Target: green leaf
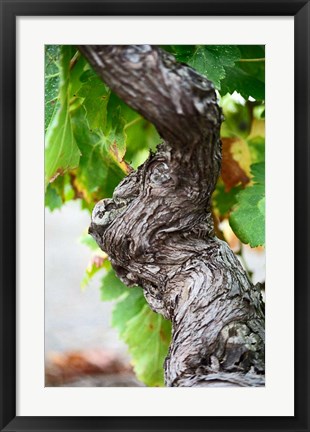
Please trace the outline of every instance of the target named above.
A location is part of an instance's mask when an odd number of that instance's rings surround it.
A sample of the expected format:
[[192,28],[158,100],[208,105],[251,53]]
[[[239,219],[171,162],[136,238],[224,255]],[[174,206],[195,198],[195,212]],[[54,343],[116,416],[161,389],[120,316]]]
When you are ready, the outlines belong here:
[[91,235],[87,234],[89,233],[84,233],[84,234],[80,236],[79,241],[82,244],[86,246],[93,251],[99,251],[100,249],[98,245]]
[[248,60],[252,59],[256,60],[259,59],[264,59],[265,55],[265,46],[263,45],[237,45],[241,55],[241,59],[244,60]]
[[111,265],[106,254],[98,247],[95,242],[95,246],[87,237],[87,235],[84,235],[79,238],[80,243],[87,245],[94,253],[87,268],[84,276],[81,282],[81,287],[84,288],[88,285],[94,276],[101,270],[110,271]]
[[103,277],[101,280],[101,285],[100,289],[101,291],[101,300],[103,301],[107,301],[114,300],[118,298],[125,293],[128,292],[128,287],[125,286],[115,274],[115,272],[109,264],[110,269],[109,270]]
[[113,311],[112,320],[112,325],[119,330],[121,339],[128,345],[129,352],[132,358],[132,362],[136,374],[139,379],[149,386],[162,386],[164,382],[163,362],[167,355],[171,337],[171,323],[151,310],[145,300],[141,288],[137,287],[128,289],[128,294],[117,303]]
[[153,125],[142,117],[141,116],[126,125],[127,145],[125,157],[126,161],[135,169],[139,166],[148,158],[150,150],[155,151],[156,147],[161,141],[161,139]]
[[237,195],[242,189],[242,185],[231,188],[229,192],[225,191],[225,187],[222,182],[218,182],[212,200],[213,205],[215,209],[217,209],[221,217],[223,217],[229,214],[234,206],[237,202]]
[[174,47],[177,60],[185,62],[212,81],[217,89],[221,89],[221,80],[224,79],[227,74],[226,69],[234,66],[236,61],[240,59],[240,52],[237,46],[229,45],[197,45],[193,47],[185,46],[172,46]]
[[118,329],[121,337],[123,336],[125,329],[126,331],[127,322],[136,315],[140,313],[146,302],[144,298],[142,288],[138,287],[134,287],[129,289],[126,297],[118,302],[115,307],[112,314],[112,326]]
[[106,140],[106,144],[107,148],[111,150],[115,155],[118,161],[121,162],[122,161],[126,151],[126,146],[127,136],[125,126],[134,118],[140,117],[113,93],[112,93],[109,99],[107,110],[107,119],[106,126],[104,130],[104,136]]
[[249,148],[251,156],[252,163],[254,164],[260,162],[264,162],[265,160],[265,141],[264,137],[257,136],[249,139],[247,139],[247,141]]
[[176,59],[181,62],[185,62],[212,81],[223,97],[227,93],[233,94],[236,91],[246,99],[252,97],[257,100],[264,100],[265,96],[265,51],[264,46],[258,45],[198,45],[194,46],[182,45],[170,45],[162,47],[176,56]]
[[224,116],[224,120],[221,127],[221,137],[239,137],[244,138],[248,136],[251,130],[252,118],[249,107],[245,104],[241,104],[232,98],[231,95],[228,94],[221,98],[220,104],[222,108]]
[[183,62],[186,63],[190,57],[194,55],[196,49],[196,45],[162,45],[161,48],[170,53],[174,55],[179,62]]
[[133,110],[112,92],[107,105],[107,117],[106,125],[103,131],[105,139],[105,146],[113,152],[117,160],[121,162],[125,158],[131,164],[135,165],[136,159],[136,153],[139,151],[154,149],[156,145],[160,142],[160,138],[154,126],[146,120],[139,114]]
[[133,317],[127,324],[126,329],[123,335],[123,340],[127,343],[132,359],[132,363],[137,377],[147,385],[152,386],[164,386],[164,375],[163,370],[165,358],[167,355],[171,337],[171,325],[170,321],[165,320],[161,315],[157,314],[150,309],[148,305],[145,305],[139,314]]
[[103,129],[103,131],[106,126],[107,120],[107,104],[108,104],[111,91],[93,71],[88,69],[81,75],[80,80],[82,84],[80,89],[77,93],[77,96],[83,98],[83,105],[86,111],[86,116],[89,128],[90,130]]
[[53,118],[59,107],[58,97],[59,85],[59,81],[60,73],[59,69],[60,45],[46,45],[45,48],[45,130],[47,129],[50,123]]
[[265,87],[264,83],[258,80],[242,69],[238,67],[233,68],[226,68],[226,78],[222,80],[221,94],[223,95],[227,93],[233,94],[235,90],[242,95],[247,100],[250,96],[257,100],[265,100]]
[[54,117],[47,130],[46,135],[45,166],[45,185],[54,180],[60,174],[62,175],[69,170],[78,167],[80,156],[80,151],[78,147],[73,133],[70,112],[70,96],[69,92],[70,78],[70,62],[72,55],[72,49],[67,46],[63,46],[61,52],[60,65],[61,65],[59,102],[60,108]]
[[45,206],[49,208],[52,211],[57,208],[61,208],[63,204],[70,200],[74,199],[75,195],[70,182],[70,176],[67,174],[63,176],[59,176],[52,183],[47,186],[45,196]]
[[48,207],[52,212],[53,210],[61,208],[61,207],[63,203],[61,197],[57,192],[52,186],[53,185],[48,185],[45,195],[45,206]]
[[264,186],[265,186],[265,164],[263,163],[256,163],[251,166],[251,170],[253,177],[253,182],[256,184],[260,184]]
[[91,131],[88,126],[86,110],[82,106],[72,114],[72,125],[75,138],[82,154],[80,160],[79,167],[76,173],[76,178],[80,188],[84,190],[87,196],[94,194],[93,198],[93,202],[98,201],[99,199],[112,196],[114,189],[126,174],[106,144],[106,139],[101,130]]
[[128,166],[123,160],[127,149],[126,159],[136,167],[142,163],[148,156],[150,148],[154,149],[160,139],[154,127],[129,107],[113,93],[100,79],[83,58],[73,47],[61,47],[61,52],[55,59],[60,70],[60,87],[57,99],[58,109],[46,132],[46,158],[45,163],[46,183],[53,182],[67,171],[73,174],[71,183],[70,198],[82,198],[82,207],[91,210],[95,202],[102,198],[111,196],[116,186],[128,171]]
[[238,47],[241,54],[241,58],[238,65],[242,70],[246,72],[254,78],[263,83],[265,83],[265,47],[258,45],[243,45]]
[[247,100],[250,96],[257,100],[265,100],[265,51],[264,46],[252,45],[237,45],[238,49],[240,53],[240,57],[233,67],[229,65],[226,68],[226,75],[221,84],[221,95],[228,93],[232,94],[236,91]]
[[[131,163],[136,166],[143,162],[149,154],[149,147],[155,147],[154,143],[158,144],[160,140],[158,135],[153,126],[130,108],[112,93],[108,96],[109,100],[107,104],[101,104],[101,118],[107,117],[97,129],[91,129],[89,123],[89,112],[84,103],[72,113],[72,123],[74,136],[82,154],[78,170],[76,172],[76,179],[79,187],[92,202],[112,195],[115,188],[127,172],[127,165],[122,161],[125,149],[127,150],[126,159]],[[79,91],[78,96],[84,93],[83,84]]]
[[237,236],[243,243],[250,244],[251,247],[257,247],[265,244],[265,168],[264,163],[259,163],[251,166],[251,170],[253,175],[253,185],[247,187],[237,195],[237,204],[229,219],[231,227]]

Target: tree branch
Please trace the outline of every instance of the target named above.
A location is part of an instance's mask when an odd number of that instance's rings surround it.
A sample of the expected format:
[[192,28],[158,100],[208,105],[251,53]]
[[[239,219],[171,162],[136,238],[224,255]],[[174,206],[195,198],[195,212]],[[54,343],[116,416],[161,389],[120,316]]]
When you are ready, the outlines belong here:
[[136,171],[132,173],[116,188],[112,199],[99,201],[93,212],[90,232],[102,249],[107,252],[118,275],[128,285],[140,285],[151,308],[172,320],[173,328],[172,342],[165,364],[165,377],[167,386],[219,386],[223,385],[254,386],[264,385],[264,317],[259,289],[252,285],[240,263],[228,246],[214,236],[210,202],[220,170],[221,146],[219,136],[221,115],[212,83],[187,66],[176,62],[173,56],[155,47],[141,46],[79,46],[80,50],[105,82],[129,105],[153,123],[164,140],[156,152]]

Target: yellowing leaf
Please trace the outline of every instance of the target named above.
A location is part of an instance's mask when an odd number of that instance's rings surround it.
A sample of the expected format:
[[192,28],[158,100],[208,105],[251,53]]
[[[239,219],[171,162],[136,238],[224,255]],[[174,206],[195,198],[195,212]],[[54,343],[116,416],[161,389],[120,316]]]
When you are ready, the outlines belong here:
[[233,156],[233,159],[238,162],[239,165],[243,170],[248,177],[252,176],[251,175],[251,172],[250,167],[252,163],[250,150],[246,141],[241,139],[235,139],[230,148],[230,150]]
[[265,137],[265,120],[263,119],[259,119],[253,118],[250,134],[248,137],[249,139],[257,137]]
[[236,158],[233,153],[232,148],[237,140],[233,138],[222,138],[222,161],[221,176],[225,186],[227,192],[231,190],[235,186],[241,183],[243,186],[249,182],[249,178],[241,167],[239,162],[237,162]]

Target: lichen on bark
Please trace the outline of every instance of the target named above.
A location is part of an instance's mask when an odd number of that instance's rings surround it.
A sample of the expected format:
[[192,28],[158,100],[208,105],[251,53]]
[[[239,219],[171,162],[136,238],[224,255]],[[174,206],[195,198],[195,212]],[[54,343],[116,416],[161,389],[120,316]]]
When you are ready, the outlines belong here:
[[188,66],[176,62],[173,56],[157,47],[148,45],[104,46],[85,45],[78,47],[99,75],[117,95],[155,125],[162,139],[155,153],[150,155],[146,162],[122,181],[115,190],[112,199],[102,200],[95,206],[89,231],[103,250],[107,253],[118,276],[127,286],[138,285],[143,288],[145,297],[152,309],[172,321],[173,328],[172,339],[165,365],[165,381],[167,386],[264,386],[264,315],[259,287],[252,284],[237,258],[225,242],[218,239],[214,234],[211,210],[211,197],[219,175],[221,163],[220,129],[222,116],[212,83]]

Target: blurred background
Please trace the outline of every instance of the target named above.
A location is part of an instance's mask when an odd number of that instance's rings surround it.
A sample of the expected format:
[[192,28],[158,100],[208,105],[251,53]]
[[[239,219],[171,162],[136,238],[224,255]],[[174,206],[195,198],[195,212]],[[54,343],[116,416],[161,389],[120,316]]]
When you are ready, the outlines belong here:
[[46,210],[45,219],[45,336],[46,386],[135,386],[142,385],[135,377],[131,367],[127,347],[118,337],[117,331],[110,326],[111,315],[114,303],[100,301],[99,278],[96,274],[86,288],[82,289],[81,284],[87,266],[91,258],[89,249],[78,241],[82,232],[88,227],[90,220],[89,211],[81,211],[79,202],[71,201],[60,209],[53,212]]

